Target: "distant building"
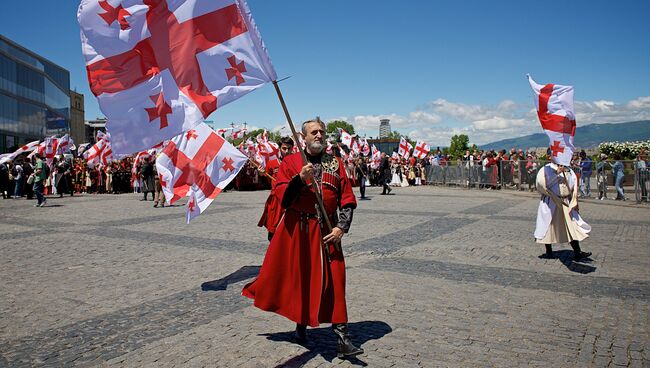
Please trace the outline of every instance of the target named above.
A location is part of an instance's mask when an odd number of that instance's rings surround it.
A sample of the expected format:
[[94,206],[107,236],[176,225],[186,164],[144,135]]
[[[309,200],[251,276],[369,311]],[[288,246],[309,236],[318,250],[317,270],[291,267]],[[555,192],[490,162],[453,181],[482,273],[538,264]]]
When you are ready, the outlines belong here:
[[95,143],[96,133],[98,131],[106,132],[106,127],[105,129],[107,119],[103,118],[98,118],[95,120],[85,122],[85,127],[84,138],[81,143]]
[[367,141],[370,146],[374,145],[380,151],[389,155],[390,156],[393,152],[397,152],[399,147],[400,139],[383,139],[368,139]]
[[70,93],[70,104],[71,108],[70,121],[70,135],[76,144],[80,144],[85,143],[85,120],[84,99],[84,95],[71,90]]
[[389,137],[391,133],[390,119],[380,119],[379,134],[379,139],[384,139]]
[[70,132],[70,82],[69,71],[0,35],[0,153],[14,150],[20,145],[35,140],[39,140],[51,135],[61,135]]

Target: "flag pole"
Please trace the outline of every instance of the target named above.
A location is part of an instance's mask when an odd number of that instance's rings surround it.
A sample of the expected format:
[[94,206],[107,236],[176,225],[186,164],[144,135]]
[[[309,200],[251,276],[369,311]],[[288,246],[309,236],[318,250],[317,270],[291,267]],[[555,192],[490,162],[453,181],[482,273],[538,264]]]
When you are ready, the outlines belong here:
[[[284,112],[291,130],[294,141],[298,148],[302,158],[303,164],[307,164],[308,162],[305,152],[299,141],[297,132],[291,118],[277,81],[272,81]],[[329,234],[333,229],[329,218],[325,209],[321,194],[319,191],[315,180],[311,180],[311,185],[317,199],[318,205],[326,226],[327,233]],[[335,243],[335,247],[339,250],[341,250],[340,243]]]

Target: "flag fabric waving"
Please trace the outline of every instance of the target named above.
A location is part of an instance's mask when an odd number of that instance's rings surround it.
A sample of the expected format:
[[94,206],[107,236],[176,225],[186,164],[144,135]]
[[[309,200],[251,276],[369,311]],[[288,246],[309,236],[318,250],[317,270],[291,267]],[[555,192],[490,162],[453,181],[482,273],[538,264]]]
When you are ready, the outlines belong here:
[[[235,147],[217,134],[204,123],[200,123],[196,128],[175,137],[171,140],[157,158],[156,165],[167,202],[173,205],[178,199],[188,196],[195,199],[188,202],[195,202],[200,214],[208,207],[217,196],[236,176],[246,162],[248,158]],[[194,218],[189,213],[197,213],[188,208],[188,219]]]
[[404,137],[401,137],[399,146],[398,150],[398,154],[407,160],[410,156],[410,152],[413,147]]
[[352,148],[352,143],[353,139],[351,135],[341,128],[339,128],[341,140],[342,143],[349,148]]
[[423,141],[421,141],[417,140],[415,148],[413,154],[416,158],[423,159],[427,156],[426,155],[430,152],[430,147]]
[[70,151],[74,145],[74,140],[68,135],[70,134],[65,134],[64,136],[59,139],[58,144],[57,154],[71,153],[70,152]]
[[110,140],[110,135],[99,131],[97,133],[97,142],[90,148],[86,150],[83,154],[83,156],[86,160],[89,167],[93,167],[100,164],[106,166],[111,158],[112,160],[112,150]]
[[572,156],[575,149],[574,142],[576,123],[574,108],[574,90],[573,86],[568,86],[553,84],[540,85],[535,82],[530,75],[526,75],[535,95],[535,102],[540,122],[544,131],[549,138],[549,146],[551,150],[551,158],[555,163],[566,166],[570,166]]
[[33,141],[24,145],[14,152],[8,156],[11,160],[12,160],[19,156],[20,154],[34,151],[36,149],[39,147],[39,141],[37,140],[38,141]]
[[381,152],[376,148],[374,144],[373,143],[372,150],[372,155],[371,168],[374,170],[379,169],[381,161]]
[[361,154],[364,154],[362,155],[367,156],[371,154],[371,149],[366,139],[364,138],[360,138]]
[[116,154],[129,154],[144,150],[194,127],[218,108],[276,79],[276,74],[245,0],[216,0],[208,1],[186,0],[139,0],[135,1],[103,0],[81,0],[77,15],[81,30],[82,48],[91,90],[98,100],[101,109],[108,119],[106,126],[112,137],[111,143]]

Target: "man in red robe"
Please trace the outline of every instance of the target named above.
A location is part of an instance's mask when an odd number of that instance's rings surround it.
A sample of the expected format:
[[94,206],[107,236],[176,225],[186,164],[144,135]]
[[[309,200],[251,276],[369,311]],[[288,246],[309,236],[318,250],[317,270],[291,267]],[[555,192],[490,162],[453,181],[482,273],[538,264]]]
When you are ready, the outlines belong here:
[[[305,136],[307,163],[303,163],[301,155],[291,155],[285,158],[280,166],[274,190],[285,212],[271,241],[257,279],[244,287],[242,294],[254,300],[254,305],[262,310],[275,312],[297,323],[295,338],[302,344],[306,340],[306,326],[316,327],[321,323],[331,323],[334,331],[338,337],[337,354],[340,358],[362,354],[364,350],[357,347],[351,342],[347,326],[347,309],[345,297],[345,263],[340,244],[342,236],[349,230],[356,201],[342,160],[324,152],[325,126],[319,118],[302,123],[302,131]],[[325,228],[325,221],[319,221],[317,198],[310,185],[313,180],[322,196],[326,213],[333,227],[329,233]]]
[[278,160],[269,161],[265,169],[268,175],[276,179],[276,180],[271,182],[271,190],[264,207],[264,211],[258,223],[258,227],[266,227],[268,234],[268,240],[271,241],[277,225],[284,211],[283,210],[280,205],[280,200],[276,194],[275,189],[280,162],[287,156],[292,153],[294,142],[290,137],[285,137],[281,139]]

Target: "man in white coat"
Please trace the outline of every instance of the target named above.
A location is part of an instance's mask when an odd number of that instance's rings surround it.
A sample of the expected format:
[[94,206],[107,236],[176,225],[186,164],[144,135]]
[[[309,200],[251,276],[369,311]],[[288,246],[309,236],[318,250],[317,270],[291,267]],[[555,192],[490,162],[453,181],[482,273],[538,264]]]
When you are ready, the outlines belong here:
[[569,243],[574,251],[574,260],[578,261],[590,256],[591,252],[582,252],[580,248],[580,241],[586,239],[591,228],[580,216],[578,202],[578,181],[574,172],[565,166],[552,162],[543,167],[538,173],[536,180],[537,188],[541,195],[536,224],[535,236],[537,243],[545,244],[546,252],[541,258],[553,258],[552,243]]

